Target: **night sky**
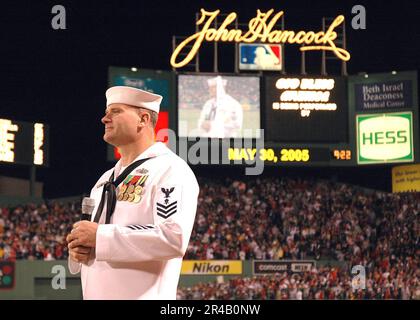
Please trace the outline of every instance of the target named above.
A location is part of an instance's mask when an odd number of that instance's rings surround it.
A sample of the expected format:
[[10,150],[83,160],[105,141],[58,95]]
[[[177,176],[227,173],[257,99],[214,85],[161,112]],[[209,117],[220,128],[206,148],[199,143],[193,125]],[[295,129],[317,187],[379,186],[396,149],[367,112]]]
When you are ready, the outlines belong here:
[[[256,9],[266,10],[285,11],[286,30],[320,30],[322,16],[345,15],[347,26],[347,48],[352,57],[348,65],[349,75],[361,72],[387,72],[393,70],[417,70],[420,64],[419,33],[420,4],[416,1],[305,1],[301,0],[285,1],[144,1],[32,1],[3,1],[0,10],[0,117],[17,121],[44,122],[50,126],[50,167],[37,169],[37,180],[44,182],[44,196],[48,198],[78,195],[88,192],[99,176],[112,165],[106,161],[106,144],[102,141],[103,129],[100,119],[104,110],[108,66],[115,66],[170,70],[169,60],[172,50],[171,35],[191,35],[194,31],[195,14],[201,7],[208,10],[221,9],[223,13],[238,12],[240,21],[245,22],[256,15]],[[353,30],[351,26],[351,7],[359,4],[364,5],[367,13],[367,30]],[[51,26],[51,8],[58,3],[66,8],[66,30],[53,30]],[[286,52],[286,68],[289,73],[300,73],[300,55],[297,46],[293,45]],[[0,174],[24,178],[28,176],[29,168],[24,166],[13,166],[0,164]],[[219,63],[220,71],[233,72],[233,57],[229,48],[222,48],[226,58]],[[309,73],[318,73],[320,69],[320,55],[308,54],[307,68]],[[202,71],[211,71],[211,55],[206,55],[203,50]],[[372,174],[383,175],[381,169],[362,169],[361,176],[368,171]],[[200,168],[202,173],[210,168]],[[389,174],[384,181],[390,180]]]

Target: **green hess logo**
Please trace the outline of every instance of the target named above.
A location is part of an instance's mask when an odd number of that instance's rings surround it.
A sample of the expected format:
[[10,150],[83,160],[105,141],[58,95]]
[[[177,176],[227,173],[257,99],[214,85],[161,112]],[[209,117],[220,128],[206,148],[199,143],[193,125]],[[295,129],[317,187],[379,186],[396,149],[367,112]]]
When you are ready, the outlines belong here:
[[414,160],[412,124],[412,112],[402,112],[398,113],[388,113],[380,114],[356,115],[357,131],[357,158],[358,164],[393,162],[409,162]]

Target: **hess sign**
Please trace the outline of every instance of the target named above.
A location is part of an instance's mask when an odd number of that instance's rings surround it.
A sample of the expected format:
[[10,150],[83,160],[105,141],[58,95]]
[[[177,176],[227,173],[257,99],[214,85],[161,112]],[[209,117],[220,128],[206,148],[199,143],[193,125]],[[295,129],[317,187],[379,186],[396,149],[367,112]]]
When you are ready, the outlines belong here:
[[400,113],[391,113],[363,115],[357,115],[357,150],[358,154],[357,161],[360,164],[377,163],[410,162],[414,160],[412,121],[412,112],[402,112]]

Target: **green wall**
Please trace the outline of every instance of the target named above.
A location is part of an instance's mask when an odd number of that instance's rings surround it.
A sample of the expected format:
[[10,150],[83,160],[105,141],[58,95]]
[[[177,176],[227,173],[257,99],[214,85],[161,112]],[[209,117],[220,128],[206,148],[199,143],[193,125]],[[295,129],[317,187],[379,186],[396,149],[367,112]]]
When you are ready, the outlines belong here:
[[[0,290],[0,300],[7,299],[81,299],[82,296],[79,276],[71,275],[67,267],[67,260],[53,261],[32,261],[22,260],[15,263],[15,284],[14,289],[6,289]],[[53,267],[57,265],[63,266],[65,268],[66,276],[66,289],[60,289],[54,290],[52,287],[52,278],[58,274],[53,272]]]
[[[82,298],[82,294],[80,280],[80,276],[70,274],[67,265],[67,260],[53,261],[33,261],[21,260],[16,262],[15,267],[15,285],[13,289],[5,290],[0,290],[0,300],[11,299],[43,299],[54,300],[59,299],[78,300]],[[191,286],[199,282],[212,282],[222,278],[225,281],[236,276],[229,276],[185,275],[181,276],[179,286]],[[53,278],[58,275],[57,272],[53,273],[53,267],[58,265],[63,266],[65,271],[66,278],[65,289],[53,289],[52,284]],[[243,266],[243,276],[252,276],[252,261],[244,261]],[[317,261],[317,265],[323,265],[331,261]]]

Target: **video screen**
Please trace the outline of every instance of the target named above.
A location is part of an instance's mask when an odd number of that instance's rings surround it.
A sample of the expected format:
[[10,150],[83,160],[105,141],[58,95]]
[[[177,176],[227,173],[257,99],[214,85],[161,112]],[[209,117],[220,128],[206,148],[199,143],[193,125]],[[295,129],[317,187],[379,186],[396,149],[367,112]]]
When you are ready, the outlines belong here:
[[265,80],[265,134],[266,140],[280,142],[317,142],[321,143],[336,142],[348,142],[348,108],[346,94],[345,79],[337,77],[289,76],[285,77],[279,76],[267,76]]
[[198,75],[178,75],[178,136],[183,137],[233,138],[259,138],[260,120],[260,77],[240,76]]

